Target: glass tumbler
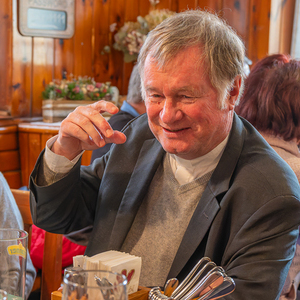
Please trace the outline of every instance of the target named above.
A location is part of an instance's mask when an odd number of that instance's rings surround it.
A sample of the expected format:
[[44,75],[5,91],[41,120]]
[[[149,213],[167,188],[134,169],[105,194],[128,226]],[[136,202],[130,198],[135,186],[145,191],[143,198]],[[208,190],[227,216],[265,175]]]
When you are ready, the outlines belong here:
[[[0,289],[7,293],[7,299],[25,299],[26,268],[27,253],[28,241],[28,235],[26,231],[18,229],[0,229]],[[1,296],[5,299],[2,293]]]
[[0,289],[0,300],[7,300],[7,292],[3,290]]
[[64,276],[63,283],[63,293],[62,300],[85,300],[89,299],[98,300],[128,300],[127,291],[127,279],[124,275],[112,272],[107,271],[95,270],[81,270],[69,272]]

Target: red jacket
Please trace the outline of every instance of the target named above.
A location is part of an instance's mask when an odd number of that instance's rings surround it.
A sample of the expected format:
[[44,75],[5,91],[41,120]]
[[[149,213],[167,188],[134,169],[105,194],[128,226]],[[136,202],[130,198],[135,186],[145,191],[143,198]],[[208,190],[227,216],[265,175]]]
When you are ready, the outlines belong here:
[[[33,225],[32,228],[32,233],[31,244],[30,255],[34,266],[38,269],[42,269],[44,245],[45,231]],[[69,240],[63,236],[62,253],[62,265],[63,269],[73,264],[73,256],[79,255],[83,255],[87,246],[82,246],[74,243]]]

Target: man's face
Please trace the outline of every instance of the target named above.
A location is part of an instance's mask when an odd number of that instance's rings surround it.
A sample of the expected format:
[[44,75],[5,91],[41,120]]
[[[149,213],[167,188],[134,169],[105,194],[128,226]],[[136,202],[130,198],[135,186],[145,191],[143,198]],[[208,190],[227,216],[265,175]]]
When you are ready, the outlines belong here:
[[193,159],[204,155],[209,152],[225,139],[231,129],[234,105],[239,89],[238,83],[231,95],[226,98],[224,110],[219,108],[218,95],[216,89],[212,87],[208,76],[205,71],[207,67],[203,62],[199,62],[202,52],[196,47],[192,47],[183,51],[177,55],[166,65],[160,70],[155,61],[148,56],[145,61],[143,81],[145,92],[145,101],[150,128],[164,149],[168,152],[185,159]]

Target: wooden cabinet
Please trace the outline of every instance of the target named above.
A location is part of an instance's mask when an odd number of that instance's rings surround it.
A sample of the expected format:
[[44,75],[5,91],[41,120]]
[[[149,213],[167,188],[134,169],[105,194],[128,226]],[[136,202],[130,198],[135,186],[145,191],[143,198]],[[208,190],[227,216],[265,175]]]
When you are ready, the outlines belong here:
[[[59,129],[59,124],[57,123],[32,122],[28,123],[21,123],[18,125],[19,137],[20,150],[21,170],[22,186],[28,186],[29,177],[33,169],[37,159],[40,153],[43,149],[48,139],[57,134]],[[92,151],[85,151],[82,158],[82,165],[89,165],[91,157]]]
[[0,170],[3,174],[11,188],[19,188],[21,185],[21,176],[19,155],[18,138],[18,127],[15,123],[14,125],[2,126],[0,128]]

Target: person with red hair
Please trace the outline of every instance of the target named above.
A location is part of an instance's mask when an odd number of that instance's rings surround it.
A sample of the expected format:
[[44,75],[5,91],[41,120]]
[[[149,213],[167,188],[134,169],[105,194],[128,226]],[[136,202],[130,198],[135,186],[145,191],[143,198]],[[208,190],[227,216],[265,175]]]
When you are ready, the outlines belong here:
[[[292,59],[287,55],[281,54],[275,54],[266,57],[258,62],[253,68],[245,82],[245,89],[244,94],[235,110],[237,114],[249,121],[261,134],[272,147],[289,165],[292,168],[300,183],[300,154],[298,146],[300,139],[300,62]],[[282,291],[280,299],[296,299],[296,295],[300,279],[300,239],[298,238],[295,256]]]

